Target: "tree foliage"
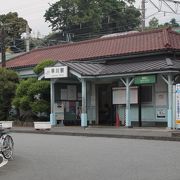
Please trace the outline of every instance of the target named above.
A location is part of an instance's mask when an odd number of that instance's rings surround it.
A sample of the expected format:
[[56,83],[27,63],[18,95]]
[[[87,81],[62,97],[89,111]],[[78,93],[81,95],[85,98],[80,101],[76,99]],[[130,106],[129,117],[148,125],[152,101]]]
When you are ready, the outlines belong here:
[[[4,28],[5,33],[6,37],[6,45],[13,45],[14,43],[23,44],[23,41],[21,39],[21,35],[26,32],[27,19],[26,21],[23,17],[19,17],[17,12],[8,12],[10,13],[0,15],[0,29]],[[23,48],[20,45],[16,47]]]
[[54,61],[50,59],[46,59],[48,60],[45,60],[40,63],[36,66],[34,67],[33,71],[37,74],[39,74],[43,72],[45,67],[49,66],[54,64]]
[[121,31],[126,31],[131,30],[135,28],[139,25],[140,21],[140,13],[133,5],[133,0],[126,1],[128,2],[116,0],[60,0],[55,3],[50,5],[49,9],[46,12],[44,16],[46,21],[50,23],[51,28],[55,31],[59,31],[65,36],[70,38],[74,37],[74,39],[85,39],[89,36],[92,36],[96,34],[100,35],[109,33],[113,33]]
[[[22,112],[24,112],[20,114],[23,120],[29,119],[27,120],[34,120],[34,118],[38,118],[38,114],[41,113],[45,114],[48,116],[50,112],[50,85],[49,81],[45,80],[42,80],[40,81],[35,78],[28,78],[30,79],[22,80],[17,87],[16,91],[16,95],[14,99],[13,100],[13,105],[17,108]],[[53,61],[49,59],[50,60],[47,59],[38,64],[33,70],[37,74],[41,73],[44,69],[46,67],[55,63]]]
[[44,80],[40,81],[34,78],[30,78],[26,80],[22,80],[17,87],[16,91],[16,95],[14,99],[13,100],[13,105],[17,108],[18,108],[22,111],[26,112],[28,111],[35,115],[36,115],[39,113],[44,113],[49,114],[50,108],[49,102],[50,100],[50,96],[49,94],[50,90],[50,86],[49,81]]
[[176,28],[174,27],[179,27],[180,26],[177,22],[175,18],[172,18],[170,21],[163,24],[159,24],[159,20],[157,18],[153,17],[149,22],[149,26],[145,29],[153,29],[158,28],[169,27]]
[[9,116],[9,112],[11,108],[11,104],[12,100],[15,95],[16,86],[19,81],[18,76],[14,71],[5,69],[6,68],[0,68],[0,120],[7,120]]
[[157,18],[153,17],[149,22],[149,28],[152,29],[160,27],[159,26],[159,20]]
[[175,18],[172,18],[169,22],[165,23],[164,26],[177,27],[179,27],[180,26],[177,22]]

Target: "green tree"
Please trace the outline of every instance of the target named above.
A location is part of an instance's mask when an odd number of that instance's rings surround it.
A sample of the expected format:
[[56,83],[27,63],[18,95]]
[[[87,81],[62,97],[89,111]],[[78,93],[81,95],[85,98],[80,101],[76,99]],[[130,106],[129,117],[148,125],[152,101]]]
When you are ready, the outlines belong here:
[[[6,45],[11,45],[17,41],[20,41],[21,37],[21,36],[26,30],[27,20],[21,17],[19,17],[17,12],[8,12],[10,13],[0,15],[0,28],[2,31],[2,27],[4,29],[6,38]],[[17,43],[20,44],[23,42],[21,40],[21,43]]]
[[54,61],[50,59],[49,59],[42,61],[42,62],[35,66],[33,70],[37,75],[43,72],[45,67],[49,66],[54,64]]
[[128,3],[124,1],[112,0],[99,0],[99,6],[101,7],[101,11],[102,29],[107,29],[107,32],[110,33],[125,31],[133,30],[134,28],[138,27],[138,26],[140,22],[140,13],[133,5],[133,1],[129,1],[129,6]]
[[79,40],[88,38],[96,35],[100,35],[108,33],[112,33],[122,31],[126,31],[131,30],[139,26],[140,20],[140,13],[133,5],[133,1],[128,1],[128,2],[116,0],[60,0],[55,3],[50,5],[50,8],[46,12],[44,16],[46,21],[50,23],[52,30],[56,31],[60,31],[61,34],[65,36],[67,40],[71,40],[72,37],[74,41],[75,40]]
[[172,18],[169,23],[170,26],[173,27],[179,27],[180,26],[177,22],[175,18]]
[[149,22],[149,29],[154,29],[159,27],[159,20],[157,18],[153,17]]
[[11,104],[12,100],[15,95],[16,86],[19,81],[18,76],[14,71],[5,69],[6,68],[0,68],[0,120],[7,120],[9,116],[9,112],[11,108]]
[[160,25],[160,27],[179,27],[180,26],[177,22],[175,18],[172,18],[169,22],[163,23],[165,24]]
[[22,80],[17,87],[16,91],[16,95],[14,99],[13,100],[13,105],[17,108],[19,108],[22,113],[21,114],[21,119],[30,121],[35,120],[33,119],[38,118],[38,113],[44,113],[48,115],[49,115],[50,110],[50,106],[49,104],[50,98],[49,94],[50,90],[50,86],[49,81],[41,80],[43,81],[38,81],[38,80],[34,78],[30,78],[26,80]]
[[179,27],[179,25],[176,20],[177,19],[173,18],[168,22],[164,23],[163,27],[164,26],[165,27]]
[[153,17],[149,22],[149,26],[145,28],[148,30],[151,29],[159,28],[170,27],[174,28],[175,27],[179,27],[180,26],[177,22],[175,18],[172,18],[170,21],[163,24],[159,24],[159,20],[157,18]]
[[[16,95],[14,99],[13,100],[13,105],[20,110],[21,114],[21,119],[25,120],[30,120],[32,121],[38,118],[39,113],[44,113],[47,117],[50,113],[50,85],[49,81],[45,80],[40,81],[35,78],[30,78],[26,80],[22,80],[17,87],[16,91]],[[50,60],[47,59],[38,64],[33,70],[37,75],[43,72],[44,68],[53,64],[54,64],[54,61]]]

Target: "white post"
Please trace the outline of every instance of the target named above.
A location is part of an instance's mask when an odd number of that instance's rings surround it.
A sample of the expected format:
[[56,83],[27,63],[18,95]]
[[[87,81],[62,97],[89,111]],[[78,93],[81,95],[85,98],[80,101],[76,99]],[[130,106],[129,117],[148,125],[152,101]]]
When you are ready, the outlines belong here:
[[82,81],[82,106],[81,121],[81,127],[87,127],[87,116],[86,101],[86,85],[87,87],[86,80],[84,79],[82,79],[81,83]]
[[50,119],[51,125],[56,125],[55,115],[54,108],[55,99],[54,96],[54,81],[55,80],[51,79],[50,84],[50,90],[51,104],[51,110]]
[[130,81],[130,77],[126,77],[126,81],[125,82],[123,78],[121,78],[121,80],[126,87],[126,113],[125,111],[126,115],[126,120],[125,118],[126,123],[126,127],[131,127],[130,112],[130,87],[132,84],[134,80],[134,79],[133,77]]
[[172,128],[172,75],[170,74],[168,74],[168,128]]
[[129,77],[127,77],[126,80],[126,127],[130,127],[131,126],[130,115],[130,94],[129,81]]
[[172,94],[172,86],[173,88],[172,81],[172,76],[173,75],[169,74],[167,76],[167,80],[162,74],[161,76],[163,80],[167,83],[168,87],[168,113],[167,126],[168,128],[172,128],[173,127],[172,122],[172,115],[173,117],[172,110],[172,97],[173,99]]

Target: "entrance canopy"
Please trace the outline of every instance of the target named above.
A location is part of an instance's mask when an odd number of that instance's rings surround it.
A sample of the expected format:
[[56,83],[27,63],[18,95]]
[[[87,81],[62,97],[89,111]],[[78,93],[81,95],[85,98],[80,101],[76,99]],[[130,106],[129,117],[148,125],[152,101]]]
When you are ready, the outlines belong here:
[[[53,66],[56,67],[61,67],[59,66],[67,67],[68,70],[68,74],[74,75],[78,79],[81,81],[82,87],[82,106],[81,123],[82,127],[87,125],[87,104],[86,106],[87,89],[86,84],[88,80],[99,79],[100,81],[103,77],[104,80],[110,79],[111,80],[118,79],[123,82],[123,83],[126,88],[126,103],[125,101],[126,107],[125,113],[126,119],[126,126],[131,126],[130,109],[130,86],[133,84],[135,75],[159,74],[168,86],[168,112],[167,110],[168,118],[168,127],[171,128],[172,126],[172,89],[173,79],[172,74],[178,74],[180,69],[180,60],[175,60],[168,58],[162,58],[157,59],[156,57],[155,59],[139,60],[119,61],[113,64],[92,62],[70,62],[60,61]],[[44,73],[38,78],[40,79],[44,78]],[[51,89],[53,95],[54,89],[53,91],[53,84]],[[51,102],[53,102],[54,102],[53,98],[51,98]],[[53,77],[50,81],[53,83]],[[51,114],[54,113],[53,109]],[[52,108],[54,104],[52,103]]]
[[[166,59],[159,59],[142,61],[120,62],[114,64],[98,63],[77,62],[70,62],[60,61],[54,66],[67,66],[69,70],[70,73],[78,77],[79,78],[87,78],[85,79],[94,78],[99,78],[116,77],[129,76],[134,75],[147,74],[162,73],[175,72],[179,72],[180,68],[180,60],[173,60],[169,58],[164,58]],[[39,77],[40,80],[44,77],[44,74]]]

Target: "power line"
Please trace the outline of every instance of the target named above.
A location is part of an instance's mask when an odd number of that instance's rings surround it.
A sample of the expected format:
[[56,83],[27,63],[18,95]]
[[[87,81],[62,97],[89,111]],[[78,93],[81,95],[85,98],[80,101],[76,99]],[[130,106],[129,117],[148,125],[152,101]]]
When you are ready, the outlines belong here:
[[[158,4],[153,0],[149,0],[150,3],[156,8],[158,12],[169,13],[180,14],[179,10],[180,6],[180,1],[174,0],[158,0],[159,4]],[[169,9],[171,11],[163,10],[163,7],[165,7]],[[175,6],[173,7],[170,5],[174,4]]]
[[[113,31],[113,30],[122,29],[120,30],[125,30],[129,28],[131,28],[131,30],[133,25],[134,27],[133,28],[137,28],[135,26],[137,25],[134,23],[126,23],[126,25],[123,25],[119,26],[119,25],[115,27],[109,27],[111,31],[112,30]],[[72,28],[68,30],[66,31],[68,32],[62,32],[65,33],[72,33],[72,35],[74,31],[78,31],[79,32],[81,30],[85,30],[91,28],[91,25],[88,25],[88,26],[80,28]],[[107,26],[109,26],[115,24],[116,23],[112,22],[110,23],[102,23],[102,25]],[[103,29],[99,30],[102,31],[107,32],[106,30],[101,30]],[[87,33],[83,33],[83,34],[87,34],[90,32],[85,32]],[[111,32],[109,32],[109,33],[113,33]],[[80,35],[80,33],[77,34]],[[76,34],[75,35],[76,37]]]

